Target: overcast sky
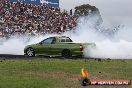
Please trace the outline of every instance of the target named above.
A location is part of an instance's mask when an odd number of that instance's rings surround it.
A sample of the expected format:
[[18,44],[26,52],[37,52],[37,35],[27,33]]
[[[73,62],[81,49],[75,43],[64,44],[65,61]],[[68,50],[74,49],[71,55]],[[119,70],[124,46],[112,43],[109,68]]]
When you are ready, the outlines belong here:
[[60,0],[60,7],[68,10],[75,7],[75,6],[83,4],[87,4],[88,3],[95,6],[99,9],[103,19],[108,21],[108,22],[113,25],[117,24],[115,25],[122,24],[127,24],[131,25],[132,23],[132,0]]

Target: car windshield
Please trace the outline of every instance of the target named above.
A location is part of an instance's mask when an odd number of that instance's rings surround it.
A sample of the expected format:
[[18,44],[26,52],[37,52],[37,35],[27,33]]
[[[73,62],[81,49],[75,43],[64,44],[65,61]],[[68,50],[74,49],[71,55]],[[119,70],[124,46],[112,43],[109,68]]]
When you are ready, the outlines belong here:
[[55,38],[52,37],[50,38],[48,38],[42,41],[41,43],[44,44],[52,44],[53,43],[53,39]]

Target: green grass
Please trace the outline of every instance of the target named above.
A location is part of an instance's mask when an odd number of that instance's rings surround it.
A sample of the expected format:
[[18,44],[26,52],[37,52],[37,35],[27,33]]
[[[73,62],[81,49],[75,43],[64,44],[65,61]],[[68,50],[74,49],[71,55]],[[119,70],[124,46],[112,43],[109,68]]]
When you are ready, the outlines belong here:
[[[93,79],[127,79],[132,80],[132,60],[113,60],[109,61],[107,60],[103,60],[100,62],[93,60],[87,60],[85,63],[85,60],[57,60],[49,59],[51,60],[37,59],[35,60],[1,60],[0,63],[0,88],[83,88],[80,84],[79,80],[81,77],[81,68],[84,67],[88,70],[90,78]],[[132,88],[132,85],[128,86],[89,86],[85,88]]]

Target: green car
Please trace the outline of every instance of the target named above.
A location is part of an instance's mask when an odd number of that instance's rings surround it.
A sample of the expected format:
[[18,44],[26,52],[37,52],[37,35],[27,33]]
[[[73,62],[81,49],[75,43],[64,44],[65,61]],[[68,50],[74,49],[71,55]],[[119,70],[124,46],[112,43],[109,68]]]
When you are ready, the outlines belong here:
[[93,43],[73,43],[73,42],[69,37],[63,36],[53,36],[55,37],[50,37],[36,44],[29,45],[25,47],[24,52],[24,54],[30,57],[32,57],[38,55],[54,56],[56,56],[60,55],[65,58],[69,58],[73,56],[81,56],[79,55],[83,56],[83,51],[85,47],[89,45],[90,47],[91,45],[94,46],[96,45]]

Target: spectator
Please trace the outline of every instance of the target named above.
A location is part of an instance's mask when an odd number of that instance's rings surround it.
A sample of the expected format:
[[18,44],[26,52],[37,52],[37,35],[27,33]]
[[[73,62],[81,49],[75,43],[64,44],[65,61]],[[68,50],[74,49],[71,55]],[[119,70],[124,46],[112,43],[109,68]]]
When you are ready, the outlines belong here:
[[8,36],[11,35],[22,35],[20,34],[27,35],[31,35],[44,34],[48,33],[48,34],[52,33],[56,33],[60,34],[66,31],[73,29],[76,25],[76,23],[77,17],[71,16],[73,15],[68,15],[67,11],[61,12],[59,8],[49,7],[45,5],[36,5],[21,3],[13,3],[9,1],[3,0],[1,0],[0,3],[0,35]]

